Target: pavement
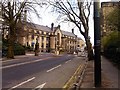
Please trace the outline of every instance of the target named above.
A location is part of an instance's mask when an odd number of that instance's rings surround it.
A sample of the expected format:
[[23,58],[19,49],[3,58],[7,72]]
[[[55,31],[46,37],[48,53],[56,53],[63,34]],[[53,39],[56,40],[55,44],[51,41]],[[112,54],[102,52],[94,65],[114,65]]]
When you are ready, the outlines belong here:
[[[103,89],[107,90],[105,89],[109,90],[113,89],[114,90],[118,90],[120,89],[119,85],[120,86],[118,82],[119,80],[118,74],[119,70],[107,59],[105,57],[101,56],[101,68],[102,72],[101,70],[102,75],[101,78],[102,78],[101,82],[102,80],[101,86],[99,90],[103,90]],[[90,61],[87,61],[87,67],[85,69],[85,71],[84,71],[82,80],[80,80],[76,89],[76,90],[87,89],[89,88],[91,90],[92,88],[92,90],[96,89],[94,90],[98,89],[94,86],[94,60]]]

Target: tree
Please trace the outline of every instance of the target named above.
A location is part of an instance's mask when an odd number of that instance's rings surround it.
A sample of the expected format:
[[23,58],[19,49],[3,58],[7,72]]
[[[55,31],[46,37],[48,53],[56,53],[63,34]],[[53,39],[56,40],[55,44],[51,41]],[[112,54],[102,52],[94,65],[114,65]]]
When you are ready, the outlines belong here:
[[106,17],[107,23],[111,30],[114,31],[115,30],[120,31],[120,23],[119,25],[120,21],[120,8],[117,6],[116,6],[113,11],[109,13]]
[[27,8],[27,11],[34,11],[37,15],[39,18],[39,14],[38,14],[36,9],[35,9],[34,5],[36,5],[36,4],[41,6],[41,4],[36,2],[35,0],[31,1],[29,0],[29,3],[28,0],[22,0],[24,1],[18,0],[13,0],[11,1],[7,0],[3,0],[2,3],[2,17],[4,21],[3,24],[7,26],[8,28],[8,47],[7,58],[14,58],[14,44],[16,40],[16,37],[17,29],[21,27],[19,25],[23,24],[20,22],[26,18],[23,18],[23,17],[26,13],[25,14],[26,10]]
[[[50,1],[52,2],[49,1],[50,5],[53,5],[51,6],[55,7],[55,9],[60,15],[65,17],[64,20],[64,21],[68,21],[74,23],[79,30],[82,35],[83,35],[86,42],[87,49],[88,53],[88,58],[89,60],[93,59],[93,53],[92,48],[91,44],[92,45],[90,41],[89,30],[89,23],[90,9],[92,2],[86,0],[82,1],[84,0],[77,0],[74,2],[72,2],[68,0],[64,0],[64,1],[61,0],[57,1],[59,0],[54,0],[54,2]],[[84,30],[81,29],[82,25],[84,29]]]

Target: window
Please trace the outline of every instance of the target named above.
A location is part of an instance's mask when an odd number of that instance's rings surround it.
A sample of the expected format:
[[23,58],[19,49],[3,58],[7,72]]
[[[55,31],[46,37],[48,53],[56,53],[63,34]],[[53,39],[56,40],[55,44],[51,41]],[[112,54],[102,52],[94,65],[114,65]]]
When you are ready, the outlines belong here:
[[61,44],[59,43],[60,39],[60,34],[58,32],[57,37],[57,45]]
[[43,48],[44,47],[44,43],[43,42],[41,47]]
[[46,35],[49,35],[48,31],[47,33],[46,31]]
[[46,44],[46,48],[49,48],[50,47],[49,44]]
[[44,36],[42,36],[42,41],[44,41]]
[[40,34],[38,30],[37,33],[38,34]]
[[34,39],[34,35],[32,35],[32,39]]
[[49,41],[49,37],[45,38],[48,40],[46,41]]
[[44,35],[44,32],[42,30],[42,35]]

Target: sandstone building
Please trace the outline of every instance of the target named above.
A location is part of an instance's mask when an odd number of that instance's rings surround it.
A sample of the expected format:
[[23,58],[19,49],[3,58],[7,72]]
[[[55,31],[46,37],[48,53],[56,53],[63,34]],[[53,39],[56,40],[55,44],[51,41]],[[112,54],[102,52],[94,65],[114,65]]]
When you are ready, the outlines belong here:
[[59,24],[56,28],[52,22],[51,27],[35,24],[27,22],[24,22],[21,27],[21,30],[18,30],[17,35],[17,42],[18,42],[23,45],[25,46],[29,46],[35,48],[36,41],[38,40],[39,46],[39,51],[42,52],[51,52],[59,54],[61,52],[72,53],[76,51],[77,51],[77,47],[81,47],[80,48],[85,46],[85,44],[83,40],[77,37],[78,36],[74,34],[74,29],[72,29],[72,32],[70,32],[64,31],[60,29],[60,25]]

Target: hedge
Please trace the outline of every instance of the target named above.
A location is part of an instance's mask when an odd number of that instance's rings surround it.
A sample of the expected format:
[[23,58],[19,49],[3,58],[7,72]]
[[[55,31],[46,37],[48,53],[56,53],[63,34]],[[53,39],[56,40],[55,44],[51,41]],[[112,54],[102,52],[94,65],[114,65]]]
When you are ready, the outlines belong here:
[[[110,34],[108,35],[110,36],[106,36],[103,38],[102,38],[103,52],[104,50],[103,55],[113,62],[114,63],[118,64],[119,66],[120,64],[120,35],[119,37],[120,33],[120,32],[116,31],[115,31]],[[119,67],[120,69],[120,66]]]
[[15,44],[14,49],[14,55],[25,55],[25,49],[22,45],[18,44]]
[[[14,55],[25,55],[25,49],[21,44],[17,43],[15,43],[14,46]],[[3,40],[2,47],[2,54],[3,58],[5,56],[7,56],[8,46],[8,44],[7,40]]]

